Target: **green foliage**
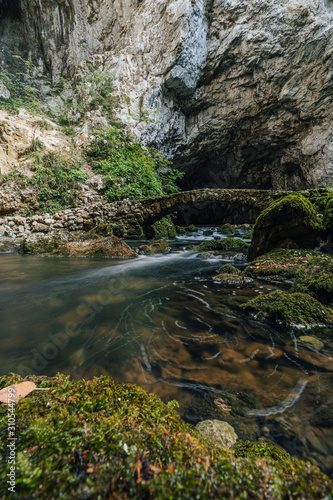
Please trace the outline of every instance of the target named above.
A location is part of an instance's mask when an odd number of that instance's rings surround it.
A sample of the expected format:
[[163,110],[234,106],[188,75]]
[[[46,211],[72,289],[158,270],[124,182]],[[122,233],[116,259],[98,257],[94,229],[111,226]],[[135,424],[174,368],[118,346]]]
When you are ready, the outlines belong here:
[[59,153],[49,152],[42,156],[31,177],[27,177],[17,170],[12,171],[11,173],[0,176],[0,184],[3,185],[10,182],[14,182],[17,189],[22,189],[31,186],[35,188],[37,201],[41,212],[53,214],[62,209],[75,206],[75,197],[80,192],[82,183],[88,178],[88,174],[82,170],[82,161],[73,159],[69,160],[63,159]]
[[169,162],[156,150],[144,146],[123,131],[111,126],[106,131],[96,132],[93,140],[87,150],[87,155],[94,171],[104,176],[106,187],[106,195],[109,202],[127,199],[140,199],[164,195],[177,192],[176,180],[182,176],[177,170],[171,170]]
[[[116,385],[109,377],[94,378],[90,381],[82,380],[75,382],[62,375],[51,378],[29,376],[40,388],[49,388],[49,391],[35,391],[16,405],[15,412],[16,421],[17,493],[11,497],[8,493],[6,457],[8,453],[6,433],[0,441],[0,458],[4,465],[0,470],[0,495],[16,499],[18,494],[23,498],[53,498],[55,494],[60,498],[114,498],[171,500],[198,499],[257,499],[280,500],[288,498],[303,498],[305,490],[308,500],[330,498],[333,483],[315,467],[291,457],[281,449],[261,441],[257,443],[237,443],[234,451],[219,447],[215,448],[205,442],[195,428],[184,423],[171,407],[173,402],[166,406],[156,397],[135,386]],[[0,377],[0,388],[22,381],[18,375]],[[7,407],[3,404],[0,408],[0,426],[4,429],[8,426]]]
[[41,86],[46,83],[47,76],[43,75],[42,68],[35,66],[30,57],[26,60],[19,56],[14,55],[13,57],[21,61],[24,72],[20,72],[16,74],[9,73],[7,70],[3,69],[0,72],[0,79],[9,91],[11,95],[9,99],[0,99],[0,105],[12,111],[17,111],[19,107],[27,108],[32,111],[41,111],[41,101],[42,95],[41,90]]
[[278,290],[269,294],[260,296],[253,299],[242,306],[247,312],[253,313],[255,318],[285,325],[303,325],[307,326],[316,324],[333,325],[333,312],[318,301],[309,295],[304,293],[290,293]]
[[61,98],[58,105],[53,105],[49,112],[57,117],[61,125],[66,126],[67,133],[71,134],[73,125],[82,121],[88,112],[101,108],[105,115],[111,116],[112,106],[112,102],[110,96],[113,91],[113,77],[99,68],[95,68],[88,62],[85,67],[85,74],[80,76],[77,80],[71,80],[61,77],[57,86],[54,90],[55,95]]

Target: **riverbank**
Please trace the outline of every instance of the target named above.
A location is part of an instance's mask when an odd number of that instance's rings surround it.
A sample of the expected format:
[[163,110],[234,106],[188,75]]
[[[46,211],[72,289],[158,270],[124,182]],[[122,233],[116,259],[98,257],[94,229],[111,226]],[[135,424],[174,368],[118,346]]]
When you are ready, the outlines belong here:
[[[215,446],[204,440],[197,429],[183,422],[173,409],[174,401],[165,406],[156,396],[150,395],[138,387],[117,385],[108,377],[73,382],[61,375],[52,378],[42,377],[28,377],[40,387],[49,391],[34,391],[15,405],[16,434],[15,467],[16,487],[15,494],[8,493],[7,470],[3,466],[0,476],[1,494],[7,497],[54,498],[134,498],[174,499],[195,498],[265,498],[277,500],[292,497],[312,499],[327,498],[333,493],[333,483],[315,467],[291,457],[280,448],[268,444],[262,440],[257,443],[239,442],[231,449]],[[22,381],[18,375],[0,377],[0,388]],[[1,428],[7,428],[7,405],[0,405]],[[3,464],[7,458],[7,439],[2,439],[0,447]]]

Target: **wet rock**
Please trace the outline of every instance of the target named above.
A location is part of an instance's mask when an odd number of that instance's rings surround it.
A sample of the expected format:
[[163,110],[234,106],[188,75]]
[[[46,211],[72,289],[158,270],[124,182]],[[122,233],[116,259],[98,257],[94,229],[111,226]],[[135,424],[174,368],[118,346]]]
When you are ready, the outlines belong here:
[[116,237],[112,236],[107,238],[100,238],[96,240],[74,241],[65,242],[58,238],[48,239],[43,239],[36,242],[33,242],[25,240],[21,243],[20,249],[20,253],[29,254],[65,256],[70,257],[103,257],[114,258],[118,257],[131,258],[137,257],[136,253],[123,241]]
[[226,422],[218,420],[206,420],[199,423],[196,427],[201,433],[204,439],[214,446],[221,446],[230,447],[234,445],[238,438],[237,434],[232,426]]
[[247,284],[253,282],[253,279],[242,276],[238,274],[232,274],[224,273],[213,277],[212,279],[222,284],[229,285],[242,285]]
[[169,253],[171,249],[168,245],[168,244],[167,240],[163,239],[159,240],[158,240],[151,242],[147,245],[142,245],[136,249],[137,254],[142,255],[152,255],[162,253]]

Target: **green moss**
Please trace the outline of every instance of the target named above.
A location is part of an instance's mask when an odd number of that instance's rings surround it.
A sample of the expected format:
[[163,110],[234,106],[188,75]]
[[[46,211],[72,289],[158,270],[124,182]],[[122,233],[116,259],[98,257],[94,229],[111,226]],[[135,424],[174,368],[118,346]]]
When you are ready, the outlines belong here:
[[198,230],[198,226],[197,228],[194,224],[190,224],[192,225],[188,225],[186,228],[186,231],[189,232],[197,232]]
[[213,231],[211,230],[205,230],[204,232],[203,230],[203,235],[205,236],[209,236],[213,235]]
[[175,226],[177,234],[182,234],[180,235],[186,234],[186,229],[183,227],[177,225]]
[[244,249],[249,247],[249,244],[240,239],[230,238],[232,237],[228,237],[221,240],[203,241],[199,246],[193,247],[194,250],[201,251],[208,251],[227,250],[231,250]]
[[296,292],[303,292],[308,294],[325,304],[333,304],[333,258],[331,255],[310,251],[312,250],[298,250],[276,249],[266,254],[262,255],[253,261],[243,272],[245,276],[272,281],[288,282],[293,285],[291,291]]
[[254,227],[252,243],[249,252],[249,256],[250,260],[275,248],[309,248],[313,249],[316,245],[322,226],[322,221],[317,215],[315,208],[310,201],[299,193],[294,193],[270,204],[268,208],[263,211],[258,218]]
[[225,223],[219,230],[219,232],[222,234],[230,234],[228,235],[234,234],[235,231],[232,225],[228,223]]
[[304,293],[290,293],[282,291],[275,291],[267,295],[263,295],[251,300],[242,306],[244,310],[254,315],[255,319],[266,320],[275,323],[287,325],[302,325],[307,326],[316,324],[327,325],[333,325],[333,312],[318,301],[309,295]]
[[[315,467],[290,457],[285,451],[260,441],[256,443],[237,443],[233,451],[225,448],[214,448],[204,441],[196,429],[184,423],[172,408],[175,404],[164,405],[156,396],[148,394],[138,387],[116,385],[108,376],[74,382],[61,374],[53,378],[39,377],[29,377],[41,387],[50,391],[35,391],[16,405],[16,462],[17,493],[11,497],[34,498],[81,498],[184,499],[261,498],[261,493],[265,491],[265,498],[279,500],[286,498],[300,498],[305,490],[309,499],[329,498],[333,486],[329,479]],[[0,494],[9,498],[7,479],[8,468],[4,465],[0,470]],[[0,377],[0,388],[22,381],[19,376]],[[7,427],[7,407],[3,404],[0,408],[0,424],[2,429]],[[0,457],[5,465],[7,453],[7,439],[3,437],[0,444]]]
[[232,265],[230,264],[223,264],[218,270],[218,271],[221,275],[223,273],[234,274],[240,274],[241,271]]
[[156,222],[152,227],[154,231],[155,239],[166,238],[171,239],[175,238],[177,233],[176,228],[173,223],[170,217],[171,216],[163,218],[159,221]]

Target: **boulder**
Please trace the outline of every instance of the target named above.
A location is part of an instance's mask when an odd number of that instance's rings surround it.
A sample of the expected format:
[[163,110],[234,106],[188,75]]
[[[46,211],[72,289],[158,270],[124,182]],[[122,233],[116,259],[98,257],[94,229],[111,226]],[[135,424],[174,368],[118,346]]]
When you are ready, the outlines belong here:
[[315,209],[309,200],[299,194],[291,194],[283,198],[270,204],[268,208],[263,211],[258,218],[254,227],[252,242],[248,254],[251,261],[255,258],[276,248],[306,248],[313,249],[318,242],[321,226],[321,222],[318,218]]
[[317,324],[333,326],[333,314],[332,310],[324,306],[317,300],[305,293],[290,293],[283,291],[277,290],[269,294],[263,295],[251,300],[242,306],[244,310],[254,316],[255,319],[267,321],[288,326],[308,326]]
[[26,254],[51,255],[67,257],[84,257],[131,258],[138,257],[134,250],[129,247],[125,242],[114,236],[110,236],[112,237],[81,241],[72,241],[66,242],[57,238],[47,239],[43,239],[36,242],[31,242],[24,240],[21,244],[19,252]]
[[229,447],[233,446],[237,442],[238,437],[234,429],[231,425],[226,422],[218,420],[206,420],[199,423],[196,427],[201,433],[204,439],[210,444],[214,446],[218,446]]

